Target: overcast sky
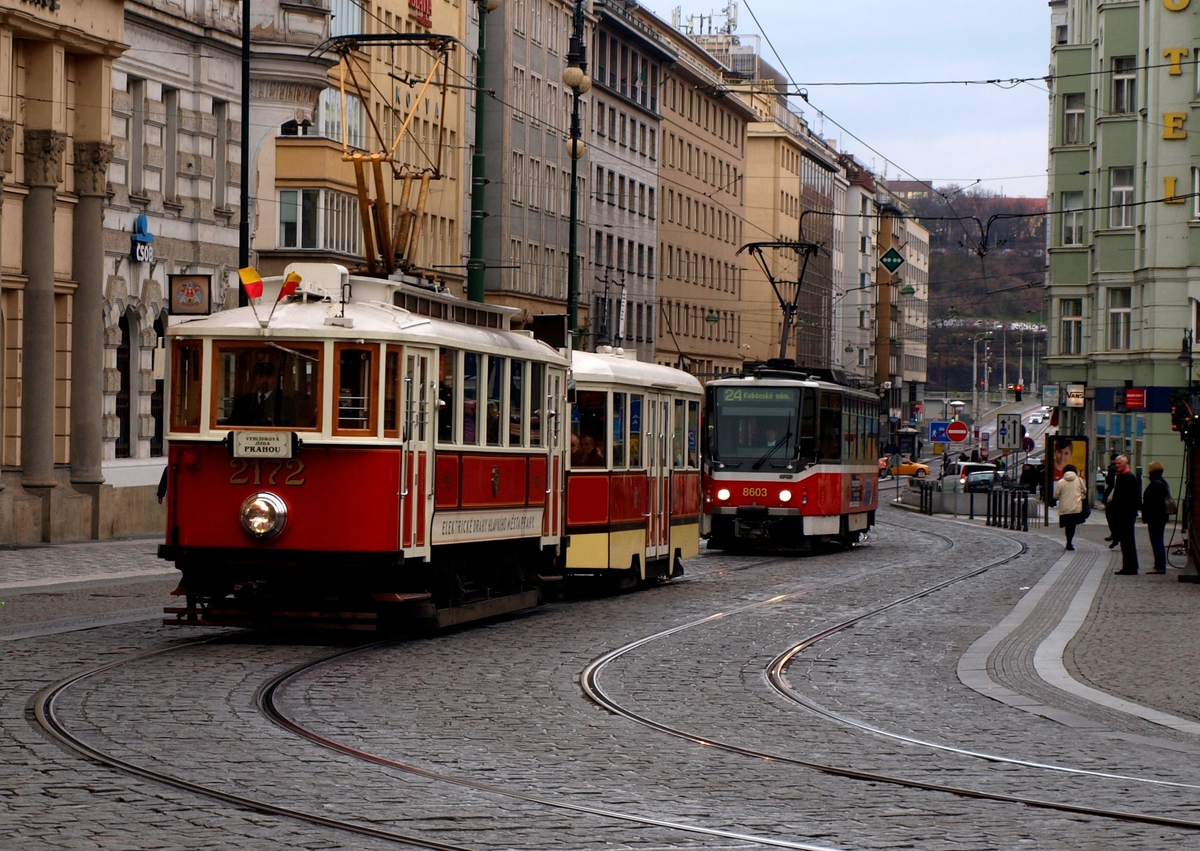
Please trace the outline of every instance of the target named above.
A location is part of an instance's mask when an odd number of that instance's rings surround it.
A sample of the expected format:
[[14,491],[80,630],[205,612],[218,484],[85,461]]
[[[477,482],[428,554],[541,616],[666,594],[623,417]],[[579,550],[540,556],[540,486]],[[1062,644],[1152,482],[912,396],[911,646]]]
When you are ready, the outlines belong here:
[[[1047,0],[739,0],[737,34],[760,34],[754,15],[782,57],[780,63],[765,38],[760,43],[762,57],[808,89],[809,105],[797,100],[812,128],[882,174],[886,158],[888,177],[932,179],[936,185],[984,180],[983,186],[1010,195],[1043,196],[1046,190],[1048,100],[1042,77],[1047,73],[1051,38]],[[823,82],[856,82],[1031,78],[1036,81],[1009,89],[992,86],[886,86],[840,87],[814,85]],[[719,25],[725,0],[638,0],[669,23],[672,9],[680,5],[684,16],[714,13]]]

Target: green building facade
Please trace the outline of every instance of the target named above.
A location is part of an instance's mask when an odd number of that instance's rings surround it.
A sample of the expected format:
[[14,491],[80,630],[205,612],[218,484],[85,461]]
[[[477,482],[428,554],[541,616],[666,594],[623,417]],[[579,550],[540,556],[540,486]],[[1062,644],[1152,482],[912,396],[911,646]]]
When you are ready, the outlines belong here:
[[1139,475],[1153,459],[1162,462],[1173,492],[1180,488],[1184,446],[1172,427],[1171,405],[1192,378],[1200,377],[1200,362],[1190,365],[1200,299],[1200,0],[1134,0],[1102,3],[1091,0],[1052,0],[1051,96],[1047,294],[1050,325],[1047,381],[1058,386],[1059,434],[1088,437],[1092,481],[1114,452],[1126,453]]

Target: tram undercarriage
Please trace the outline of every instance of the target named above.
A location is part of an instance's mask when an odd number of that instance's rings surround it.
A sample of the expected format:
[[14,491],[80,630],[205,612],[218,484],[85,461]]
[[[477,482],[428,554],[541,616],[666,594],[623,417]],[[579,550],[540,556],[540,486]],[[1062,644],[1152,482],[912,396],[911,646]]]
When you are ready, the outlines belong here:
[[471,544],[435,547],[432,561],[404,559],[401,553],[269,553],[270,560],[247,561],[246,552],[162,547],[162,557],[174,560],[184,576],[174,594],[185,598],[186,605],[166,608],[165,624],[180,626],[220,626],[388,631],[412,628],[437,629],[537,608],[544,599],[561,594],[562,577],[552,575],[553,552],[540,552],[536,540],[506,546]]

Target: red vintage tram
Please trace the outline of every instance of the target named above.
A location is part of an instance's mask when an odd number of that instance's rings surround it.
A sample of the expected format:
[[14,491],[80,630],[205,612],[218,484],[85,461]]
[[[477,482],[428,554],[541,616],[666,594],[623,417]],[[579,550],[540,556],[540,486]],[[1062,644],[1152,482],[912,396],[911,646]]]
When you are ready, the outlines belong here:
[[879,399],[871,393],[815,378],[789,360],[751,366],[741,376],[711,381],[706,385],[703,528],[709,548],[728,549],[751,546],[809,547],[816,540],[852,545],[873,525],[878,496],[878,461]]
[[[274,310],[245,307],[199,318],[173,317],[169,329],[168,532],[159,554],[181,569],[186,605],[168,608],[169,623],[376,627],[390,619],[423,619],[441,626],[531,607],[540,600],[541,585],[564,571],[626,571],[636,563],[621,545],[605,551],[589,542],[587,558],[567,557],[569,510],[590,520],[599,516],[599,494],[581,490],[567,503],[570,354],[508,327],[512,309],[463,301],[450,295],[390,280],[349,275],[343,267],[323,264],[292,264],[300,283],[290,295],[278,299],[284,278],[265,280],[262,302]],[[605,471],[610,477],[655,479],[654,460],[617,462],[610,441]],[[641,565],[659,553],[652,523],[643,522],[648,538]],[[603,534],[614,537],[625,518],[610,513]],[[625,370],[625,358],[577,355],[591,364],[614,359]],[[616,445],[642,437],[623,425]]]

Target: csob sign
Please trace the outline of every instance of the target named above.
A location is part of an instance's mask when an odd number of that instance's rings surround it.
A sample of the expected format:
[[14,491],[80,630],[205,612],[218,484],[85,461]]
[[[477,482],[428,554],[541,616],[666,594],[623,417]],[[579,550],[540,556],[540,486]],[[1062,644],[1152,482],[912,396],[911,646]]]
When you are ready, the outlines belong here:
[[153,244],[154,236],[149,230],[147,217],[143,214],[139,214],[134,221],[134,227],[131,236],[131,245],[130,256],[133,262],[146,263],[154,262]]

